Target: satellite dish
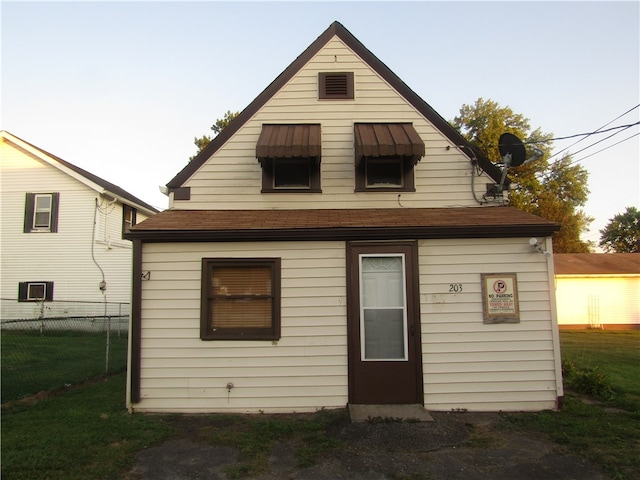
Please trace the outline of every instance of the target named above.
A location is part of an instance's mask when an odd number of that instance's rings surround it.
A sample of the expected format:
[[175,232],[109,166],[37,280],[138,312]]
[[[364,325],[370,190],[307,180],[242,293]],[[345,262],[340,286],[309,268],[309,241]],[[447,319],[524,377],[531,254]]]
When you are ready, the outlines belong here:
[[506,168],[509,167],[517,167],[526,162],[526,150],[522,141],[515,135],[508,133],[503,133],[499,140],[499,150]]

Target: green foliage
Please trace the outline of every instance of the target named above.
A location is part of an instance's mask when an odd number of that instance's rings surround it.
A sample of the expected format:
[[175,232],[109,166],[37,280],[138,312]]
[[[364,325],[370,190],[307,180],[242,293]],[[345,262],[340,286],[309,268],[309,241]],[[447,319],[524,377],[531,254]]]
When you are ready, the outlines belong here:
[[580,235],[587,231],[589,223],[594,220],[579,209],[586,204],[589,191],[587,187],[588,173],[584,168],[578,165],[572,165],[571,157],[567,155],[550,165],[549,160],[552,148],[552,134],[542,132],[539,128],[532,131],[528,119],[522,115],[514,113],[510,107],[502,107],[495,101],[479,98],[474,105],[463,105],[460,110],[460,115],[454,118],[452,124],[457,129],[492,162],[501,164],[502,160],[498,147],[500,136],[504,133],[513,133],[526,144],[535,145],[543,154],[541,158],[521,166],[509,169],[509,177],[515,187],[509,195],[511,205],[522,210],[541,216],[559,224],[562,228],[553,235],[554,253],[585,253],[590,251],[590,244],[581,240]]
[[624,213],[618,214],[611,218],[605,228],[600,231],[601,237],[598,245],[603,248],[608,252],[625,253],[640,253],[640,211],[635,207],[627,207]]
[[195,156],[190,157],[190,161],[194,159],[213,139],[217,135],[233,121],[241,112],[232,112],[228,110],[221,119],[217,119],[214,124],[209,128],[214,132],[214,136],[203,135],[202,137],[194,137],[194,143],[197,148],[197,152]]
[[609,400],[610,404],[635,411],[640,414],[640,331],[634,330],[617,331],[599,330],[587,330],[583,331],[569,331],[561,332],[561,342],[563,362],[567,364],[573,364],[588,377],[593,369],[598,374],[592,374],[592,378],[584,382],[597,382],[598,375],[603,375],[606,379],[605,383],[609,383],[616,395]]
[[617,393],[606,374],[597,367],[589,368],[578,367],[574,362],[566,360],[562,362],[563,378],[566,386],[579,393],[590,395],[606,400],[613,400]]

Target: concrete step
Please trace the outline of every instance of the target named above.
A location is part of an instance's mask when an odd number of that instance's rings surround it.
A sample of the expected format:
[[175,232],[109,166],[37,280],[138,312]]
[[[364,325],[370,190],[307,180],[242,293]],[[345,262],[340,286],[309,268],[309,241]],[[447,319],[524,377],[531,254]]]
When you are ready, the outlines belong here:
[[366,404],[349,404],[348,407],[350,418],[353,423],[364,422],[387,421],[402,421],[425,422],[434,420],[421,404],[386,404],[382,405]]

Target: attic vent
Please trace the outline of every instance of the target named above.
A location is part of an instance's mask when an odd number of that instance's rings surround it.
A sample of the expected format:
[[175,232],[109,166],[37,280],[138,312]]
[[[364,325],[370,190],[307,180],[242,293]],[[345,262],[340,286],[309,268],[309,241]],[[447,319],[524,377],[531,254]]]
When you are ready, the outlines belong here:
[[319,73],[319,99],[354,99],[354,79],[353,72],[332,72],[330,73]]

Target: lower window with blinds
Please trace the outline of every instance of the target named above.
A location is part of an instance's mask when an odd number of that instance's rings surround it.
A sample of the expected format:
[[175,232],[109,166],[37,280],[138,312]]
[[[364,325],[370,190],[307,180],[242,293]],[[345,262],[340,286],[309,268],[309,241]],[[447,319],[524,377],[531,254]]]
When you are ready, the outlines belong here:
[[201,340],[276,340],[280,338],[280,258],[244,258],[240,259],[218,258],[203,258],[202,266]]

